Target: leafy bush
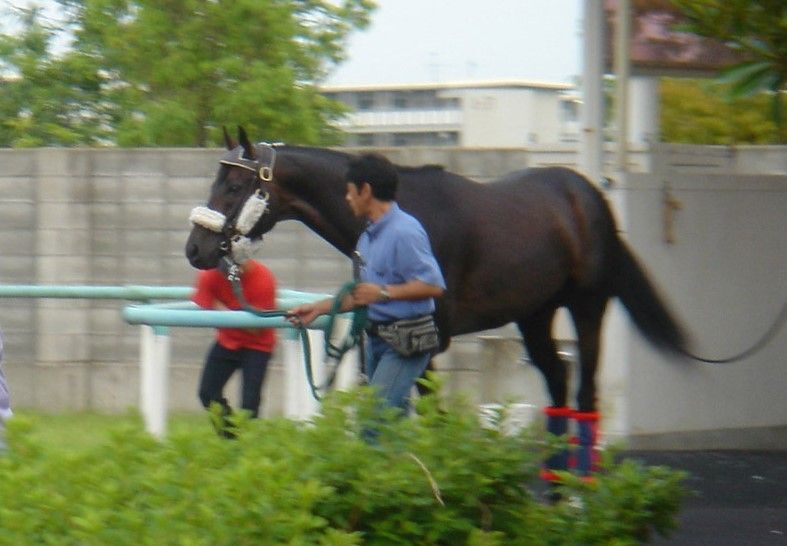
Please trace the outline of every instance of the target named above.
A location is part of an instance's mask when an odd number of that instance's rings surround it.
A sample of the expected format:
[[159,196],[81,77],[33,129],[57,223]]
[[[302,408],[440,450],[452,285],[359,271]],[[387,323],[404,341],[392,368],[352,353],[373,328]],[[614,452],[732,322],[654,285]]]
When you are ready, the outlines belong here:
[[542,460],[555,444],[534,428],[515,435],[502,434],[498,428],[481,426],[475,408],[461,400],[430,396],[419,400],[417,417],[401,420],[377,413],[372,395],[364,389],[350,393],[337,393],[325,400],[321,414],[307,424],[281,419],[248,421],[237,419],[238,439],[230,442],[211,435],[179,431],[161,443],[147,435],[139,424],[115,427],[109,441],[75,452],[39,442],[23,417],[8,422],[9,451],[0,460],[0,545],[34,544],[49,545],[317,545],[324,546],[381,545],[463,545],[474,546],[592,544],[637,544],[653,530],[663,533],[671,528],[683,494],[681,474],[661,467],[644,467],[631,461],[616,463],[608,456],[604,472],[590,485],[566,475],[561,502],[544,502],[543,485],[536,477]]

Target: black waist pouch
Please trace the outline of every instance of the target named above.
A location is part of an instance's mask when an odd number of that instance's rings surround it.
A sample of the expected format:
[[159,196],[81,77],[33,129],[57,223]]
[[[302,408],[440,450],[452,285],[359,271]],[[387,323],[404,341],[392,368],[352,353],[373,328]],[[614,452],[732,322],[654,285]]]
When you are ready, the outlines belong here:
[[425,316],[409,319],[404,319],[385,324],[376,325],[374,329],[377,335],[385,341],[402,356],[408,357],[418,353],[435,351],[439,346],[439,334],[432,315],[423,315]]

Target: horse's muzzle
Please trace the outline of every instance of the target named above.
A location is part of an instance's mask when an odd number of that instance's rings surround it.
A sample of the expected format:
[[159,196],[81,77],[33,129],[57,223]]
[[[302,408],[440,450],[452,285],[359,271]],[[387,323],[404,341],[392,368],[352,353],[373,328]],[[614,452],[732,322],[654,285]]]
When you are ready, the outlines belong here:
[[198,269],[205,270],[217,267],[220,259],[224,253],[220,249],[219,245],[209,245],[213,250],[205,252],[205,245],[201,245],[194,241],[190,240],[186,242],[185,251],[185,255],[191,266]]

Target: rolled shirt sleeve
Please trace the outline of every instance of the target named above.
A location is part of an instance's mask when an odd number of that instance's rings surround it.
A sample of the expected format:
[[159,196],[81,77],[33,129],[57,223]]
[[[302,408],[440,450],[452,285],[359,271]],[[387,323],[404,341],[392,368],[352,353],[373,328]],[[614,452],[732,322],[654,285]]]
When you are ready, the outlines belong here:
[[424,229],[419,224],[412,231],[409,237],[400,237],[396,243],[397,261],[401,268],[400,274],[405,281],[412,280],[418,280],[427,284],[445,288],[445,282],[440,268],[433,254],[428,237]]

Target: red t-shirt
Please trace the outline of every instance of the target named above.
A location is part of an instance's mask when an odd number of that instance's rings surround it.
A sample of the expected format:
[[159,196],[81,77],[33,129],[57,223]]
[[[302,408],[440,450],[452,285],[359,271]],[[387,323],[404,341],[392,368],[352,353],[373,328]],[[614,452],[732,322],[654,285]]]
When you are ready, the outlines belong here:
[[[256,261],[249,259],[241,279],[242,292],[247,303],[255,308],[267,310],[275,309],[276,280],[268,268]],[[191,299],[200,307],[213,310],[217,301],[233,311],[242,307],[233,293],[232,285],[217,268],[199,272],[196,283],[196,290]],[[257,329],[217,328],[216,337],[219,344],[228,349],[233,350],[244,348],[272,352],[275,344],[275,330],[266,328]]]

